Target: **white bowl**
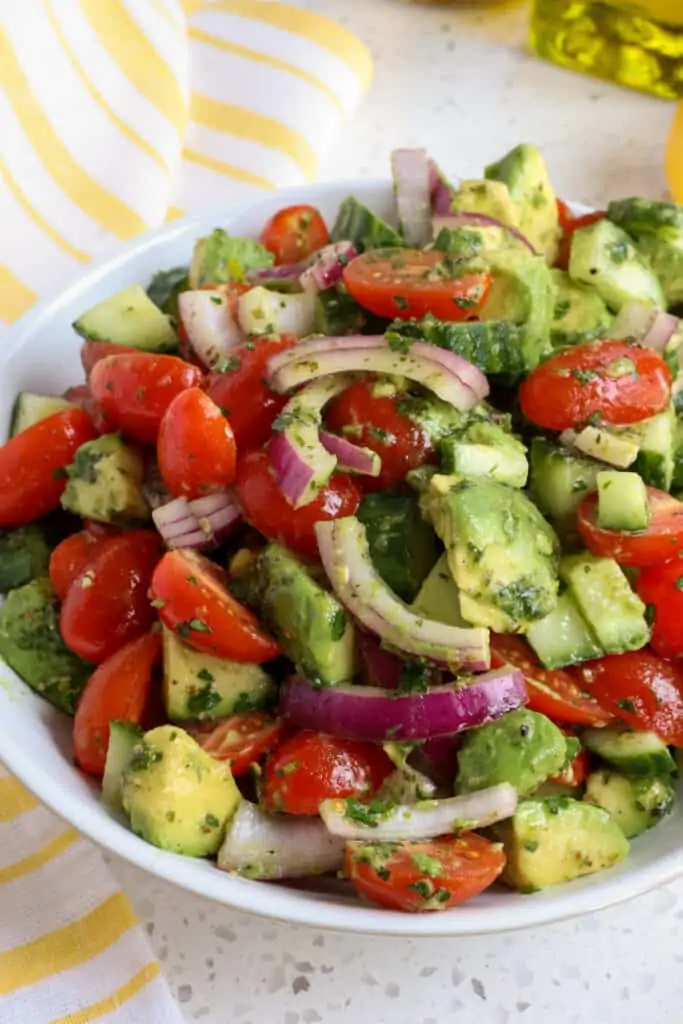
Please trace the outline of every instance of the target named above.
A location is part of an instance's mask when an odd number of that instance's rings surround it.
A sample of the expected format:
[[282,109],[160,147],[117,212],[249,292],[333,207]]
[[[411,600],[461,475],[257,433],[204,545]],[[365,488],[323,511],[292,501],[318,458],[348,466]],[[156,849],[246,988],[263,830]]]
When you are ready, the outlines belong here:
[[[72,764],[70,721],[34,694],[0,661],[0,759],[46,805],[88,837],[120,857],[157,876],[223,904],[263,916],[311,926],[352,932],[417,936],[453,936],[512,930],[566,918],[615,904],[669,881],[683,871],[683,808],[679,806],[668,820],[635,841],[628,859],[616,868],[530,896],[492,890],[458,909],[437,914],[412,915],[380,910],[355,900],[342,886],[324,881],[316,886],[269,884],[232,877],[219,871],[213,863],[160,851],[137,837],[100,805],[98,787],[87,780]],[[136,239],[97,263],[58,297],[42,301],[3,336],[0,354],[0,429],[6,430],[15,396],[21,390],[58,394],[68,386],[83,381],[79,357],[80,341],[69,325],[81,312],[133,282],[146,283],[156,270],[188,263],[194,240],[220,223],[235,234],[257,234],[269,215],[294,202],[313,202],[331,223],[341,200],[351,192],[385,218],[391,217],[391,188],[387,182],[361,180],[291,189],[276,193],[244,211],[235,207],[183,219]]]

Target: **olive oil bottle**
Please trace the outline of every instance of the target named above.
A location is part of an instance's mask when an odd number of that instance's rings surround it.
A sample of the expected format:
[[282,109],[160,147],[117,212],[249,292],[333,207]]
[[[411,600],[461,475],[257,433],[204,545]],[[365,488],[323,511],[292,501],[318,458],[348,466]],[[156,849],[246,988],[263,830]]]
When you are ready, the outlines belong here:
[[683,98],[683,0],[532,0],[530,39],[532,49],[540,56],[567,67],[606,79],[668,99]]

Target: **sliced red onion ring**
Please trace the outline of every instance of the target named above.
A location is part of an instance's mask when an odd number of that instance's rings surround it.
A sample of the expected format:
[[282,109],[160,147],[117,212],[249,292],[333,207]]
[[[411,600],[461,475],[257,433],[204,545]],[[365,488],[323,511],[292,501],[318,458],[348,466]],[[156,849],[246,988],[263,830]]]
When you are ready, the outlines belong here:
[[531,252],[536,254],[536,250],[532,244],[518,229],[508,225],[497,219],[482,214],[463,212],[453,212],[446,215],[437,215],[432,218],[432,229],[434,238],[442,228],[454,230],[462,228],[479,228],[494,227],[498,228],[514,237]]
[[179,497],[168,502],[154,510],[153,517],[155,524],[160,531],[163,528],[182,521],[192,518],[193,514],[188,501],[183,497]]
[[301,274],[299,279],[301,286],[305,289],[310,288],[317,292],[325,290],[333,286],[341,279],[344,267],[359,254],[351,241],[340,241],[326,246],[317,252],[307,267]]
[[167,545],[170,549],[185,548],[190,548],[198,550],[207,550],[215,546],[215,542],[212,536],[207,532],[198,527],[198,528],[190,532],[175,536],[166,540]]
[[392,152],[391,161],[395,200],[399,224],[407,245],[422,247],[430,240],[431,196],[430,187],[430,172],[426,149],[397,149]]
[[333,521],[318,522],[315,527],[320,557],[335,594],[360,622],[392,646],[415,656],[427,658],[452,667],[478,671],[487,670],[490,664],[489,631],[482,627],[461,628],[416,616],[387,586],[376,571],[371,559],[365,528],[356,517],[348,517]]
[[377,742],[423,740],[437,736],[455,734],[497,719],[526,703],[527,695],[523,674],[515,668],[505,667],[485,674],[466,686],[452,684],[434,687],[425,692],[397,695],[378,688],[354,685],[320,688],[298,676],[289,677],[282,685],[280,706],[283,716],[297,726],[343,737]]
[[210,369],[220,367],[221,363],[228,359],[231,352],[246,340],[244,334],[232,315],[230,305],[226,297],[216,288],[182,292],[178,297],[179,313],[193,349],[196,354],[205,366]]
[[331,834],[320,819],[269,814],[243,799],[228,826],[224,841],[218,853],[218,868],[252,879],[279,879],[303,877],[337,870],[342,866],[345,841]]
[[452,189],[447,180],[445,179],[438,166],[433,159],[429,158],[428,163],[429,185],[432,210],[434,214],[447,214],[450,212],[452,197]]
[[188,502],[185,498],[177,498],[153,511],[152,516],[155,524],[164,541],[172,548],[185,547],[197,548],[202,550],[216,546],[226,538],[234,525],[240,520],[242,513],[240,506],[229,492],[221,492]]
[[616,339],[632,339],[644,346],[661,353],[681,325],[679,319],[672,314],[661,312],[651,306],[636,302],[631,302],[622,308],[616,317],[609,331],[609,337]]
[[234,506],[236,503],[234,497],[225,491],[219,491],[188,502],[188,506],[192,514],[198,518],[209,516],[229,506]]
[[301,263],[289,264],[278,266],[274,266],[249,270],[246,273],[247,280],[251,283],[256,284],[263,284],[271,280],[298,281],[306,263]]
[[337,457],[339,468],[348,472],[375,477],[379,476],[381,469],[381,457],[369,448],[356,445],[345,438],[326,431],[320,431],[320,440],[325,449]]
[[[334,835],[348,840],[363,839],[380,842],[389,841],[404,841],[433,838],[451,833],[483,828],[513,816],[518,805],[518,794],[510,783],[501,784],[466,795],[444,799],[426,800],[416,804],[399,804],[376,816],[376,824],[362,824],[346,815],[347,803],[342,799],[326,799],[320,804],[319,813],[328,830]],[[369,813],[368,822],[374,817]]]

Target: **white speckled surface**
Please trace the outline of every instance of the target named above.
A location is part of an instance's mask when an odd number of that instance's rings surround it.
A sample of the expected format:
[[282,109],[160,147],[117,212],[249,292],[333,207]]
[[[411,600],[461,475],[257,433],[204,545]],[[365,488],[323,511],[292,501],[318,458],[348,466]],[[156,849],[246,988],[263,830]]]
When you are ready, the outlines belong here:
[[[518,1020],[528,1024],[664,1024],[683,1000],[683,949],[678,941],[683,921],[683,881],[594,916],[536,931],[459,940],[363,939],[272,924],[223,909],[157,881],[122,863],[112,864],[146,927],[188,1021],[210,1024],[472,1024],[504,1024]],[[524,45],[526,14],[524,6],[489,15],[407,6],[396,0],[303,0],[303,5],[338,17],[370,43],[377,63],[376,83],[364,108],[337,145],[325,169],[326,178],[387,174],[388,152],[393,145],[426,145],[448,172],[476,175],[484,164],[519,141],[533,141],[544,149],[558,191],[574,199],[597,204],[618,193],[664,195],[661,150],[673,110],[670,105],[553,68],[529,56]]]

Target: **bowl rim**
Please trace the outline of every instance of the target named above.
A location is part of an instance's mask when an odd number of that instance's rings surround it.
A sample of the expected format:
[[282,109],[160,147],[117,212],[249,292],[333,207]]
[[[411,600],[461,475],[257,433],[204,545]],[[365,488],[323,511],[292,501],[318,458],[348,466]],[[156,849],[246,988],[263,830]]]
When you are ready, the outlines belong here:
[[[134,835],[123,823],[111,816],[95,813],[78,793],[63,789],[10,732],[0,730],[0,759],[11,773],[48,808],[106,851],[161,879],[209,900],[268,919],[320,929],[360,934],[417,937],[452,937],[506,932],[561,921],[623,902],[671,881],[683,872],[683,846],[620,874],[602,873],[590,877],[599,881],[586,886],[584,878],[521,900],[506,892],[503,905],[465,904],[450,913],[416,915],[378,909],[362,903],[350,904],[311,897],[304,891],[276,884],[241,879],[208,867],[205,862],[159,850]],[[229,203],[224,206],[197,211],[110,248],[60,288],[40,299],[30,310],[4,332],[0,366],[20,350],[45,321],[58,320],[62,308],[162,242],[199,237],[209,223],[227,226],[243,214],[264,210],[264,216],[287,204],[304,201],[318,203],[326,197],[337,197],[341,191],[366,196],[391,189],[388,179],[357,178],[296,186],[271,193],[248,204]]]

